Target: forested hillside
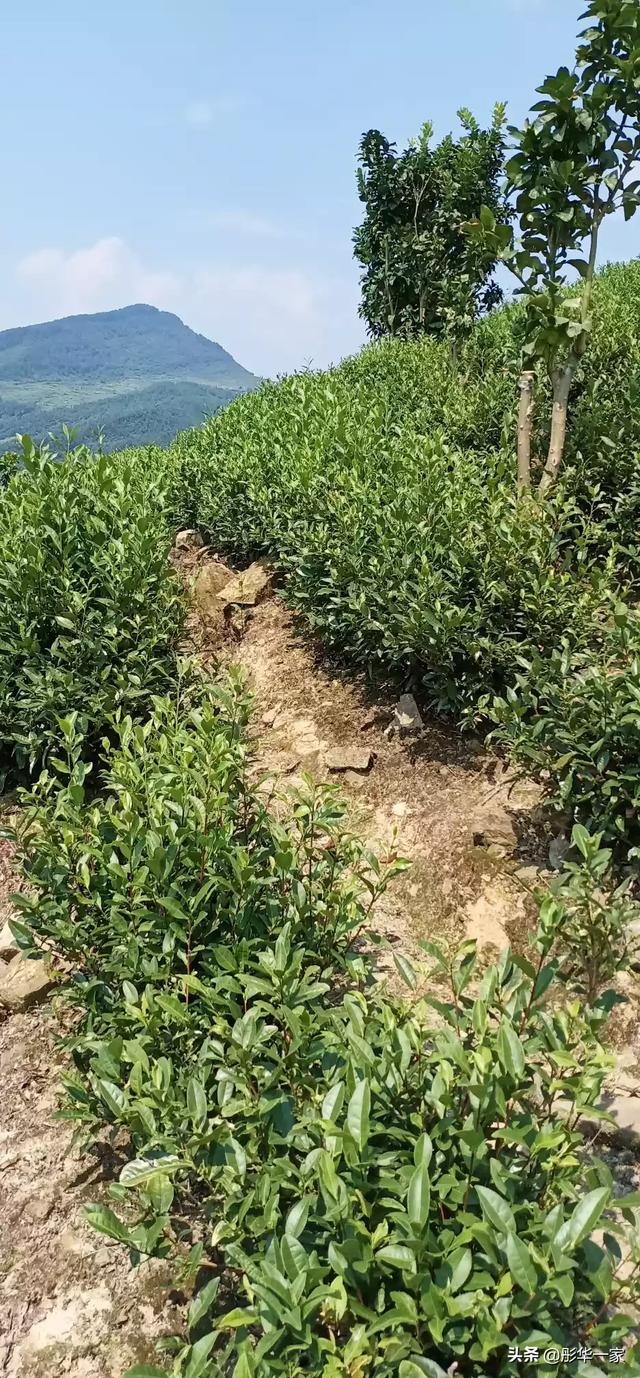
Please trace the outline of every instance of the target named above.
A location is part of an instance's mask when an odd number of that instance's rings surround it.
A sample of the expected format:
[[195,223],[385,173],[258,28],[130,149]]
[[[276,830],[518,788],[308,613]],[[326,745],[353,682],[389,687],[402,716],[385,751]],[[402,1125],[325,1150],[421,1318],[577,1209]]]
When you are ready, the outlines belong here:
[[180,429],[197,424],[239,394],[255,387],[258,381],[220,346],[188,329],[176,316],[149,306],[140,305],[109,312],[65,318],[57,321],[0,332],[0,451],[13,448],[15,434],[28,434],[41,440],[51,432],[60,436],[63,423],[75,429],[79,441],[95,444],[101,433],[107,449],[147,443],[167,444]]

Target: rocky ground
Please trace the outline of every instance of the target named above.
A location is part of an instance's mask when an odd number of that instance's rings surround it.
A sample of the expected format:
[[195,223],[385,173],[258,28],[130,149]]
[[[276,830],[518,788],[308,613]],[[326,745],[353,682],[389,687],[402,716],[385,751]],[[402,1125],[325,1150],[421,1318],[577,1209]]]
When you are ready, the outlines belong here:
[[[376,927],[387,943],[379,958],[380,979],[395,981],[393,950],[420,960],[422,937],[450,942],[473,936],[487,961],[508,943],[523,949],[533,912],[532,888],[548,881],[567,847],[560,823],[546,818],[535,786],[514,780],[497,757],[422,713],[411,696],[372,694],[367,685],[318,662],[294,618],[273,593],[270,572],[259,564],[238,577],[193,537],[183,535],[173,556],[194,597],[189,626],[190,647],[209,665],[236,663],[245,673],[255,699],[253,742],[256,772],[271,771],[284,789],[297,786],[304,772],[339,785],[348,802],[353,826],[377,848],[391,844],[413,864],[376,913]],[[57,1029],[55,974],[16,955],[6,921],[10,911],[9,892],[17,887],[10,843],[0,841],[0,1182],[3,1204],[0,1232],[0,1373],[12,1378],[118,1378],[126,1365],[151,1359],[156,1338],[179,1328],[180,1298],[167,1292],[163,1265],[147,1265],[134,1273],[122,1248],[106,1244],[82,1223],[82,1206],[104,1193],[113,1165],[109,1153],[80,1158],[72,1148],[69,1125],[53,1120],[60,1066],[54,1043]],[[640,1003],[637,977],[627,980],[627,1002],[615,1026],[618,1065],[608,1101],[624,1134],[615,1138],[597,1132],[621,1187],[640,1186]]]

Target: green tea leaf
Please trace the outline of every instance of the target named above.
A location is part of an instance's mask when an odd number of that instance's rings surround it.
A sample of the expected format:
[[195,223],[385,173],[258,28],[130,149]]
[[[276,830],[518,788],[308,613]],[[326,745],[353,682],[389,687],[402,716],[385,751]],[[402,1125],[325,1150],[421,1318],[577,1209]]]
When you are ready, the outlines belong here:
[[496,1192],[489,1188],[477,1186],[476,1191],[483,1214],[496,1230],[505,1235],[516,1233],[515,1219],[507,1202]]
[[537,1285],[537,1274],[528,1249],[525,1243],[513,1233],[508,1233],[506,1250],[509,1269],[514,1280],[529,1296],[535,1292]]
[[431,1192],[429,1170],[429,1166],[424,1157],[412,1175],[409,1184],[407,1196],[407,1209],[410,1222],[414,1227],[421,1231],[427,1222],[429,1216]]
[[416,1259],[411,1249],[406,1246],[395,1244],[388,1244],[379,1249],[376,1254],[376,1259],[389,1264],[405,1272],[416,1273]]
[[368,1079],[362,1079],[357,1085],[350,1099],[347,1112],[347,1126],[350,1133],[360,1151],[364,1150],[369,1134],[369,1123],[371,1096]]

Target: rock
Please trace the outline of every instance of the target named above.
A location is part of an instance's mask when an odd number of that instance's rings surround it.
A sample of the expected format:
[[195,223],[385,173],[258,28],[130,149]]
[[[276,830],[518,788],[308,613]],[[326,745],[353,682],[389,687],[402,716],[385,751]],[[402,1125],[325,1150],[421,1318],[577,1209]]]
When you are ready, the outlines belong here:
[[[613,1095],[605,1093],[597,1104],[598,1109],[606,1111],[613,1119],[612,1125],[600,1120],[589,1120],[589,1111],[586,1107],[583,1115],[575,1127],[587,1137],[605,1135],[610,1136],[614,1141],[627,1145],[637,1153],[640,1142],[640,1097],[636,1095],[627,1095],[623,1094]],[[574,1115],[574,1104],[563,1098],[556,1100],[557,1109],[564,1115]]]
[[366,714],[360,724],[360,731],[365,732],[376,726],[380,727],[384,724],[388,724],[390,716],[390,709],[374,705]]
[[218,619],[221,613],[221,608],[218,596],[220,592],[228,583],[231,576],[231,570],[219,560],[210,560],[199,569],[192,587],[193,598],[200,612]]
[[352,788],[361,789],[364,782],[364,778],[362,774],[348,768],[344,773],[343,777],[345,781],[350,784]]
[[8,920],[0,930],[0,960],[7,962],[20,951],[11,931]]
[[[113,1332],[114,1300],[104,1283],[94,1288],[87,1288],[86,1281],[83,1286],[75,1288],[49,1301],[43,1315],[41,1306],[38,1310],[39,1319],[33,1323],[20,1344],[20,1371],[33,1373],[37,1370],[32,1358],[56,1347],[64,1346],[65,1368],[58,1367],[58,1372],[80,1372],[76,1361],[70,1368],[70,1355],[76,1356],[90,1344],[93,1349]],[[49,1363],[45,1369],[38,1363],[39,1372],[52,1371]]]
[[72,1230],[66,1230],[59,1235],[57,1242],[59,1250],[65,1255],[83,1257],[89,1257],[93,1252],[92,1244],[86,1238]]
[[29,1199],[24,1206],[23,1213],[36,1222],[45,1222],[51,1214],[54,1208],[54,1199],[50,1196],[40,1196]]
[[175,549],[199,549],[203,547],[204,543],[202,537],[198,531],[191,529],[186,529],[178,532],[175,538]]
[[[640,1140],[640,1100],[639,1096],[617,1095],[612,1098],[605,1096],[602,1102],[602,1106],[613,1118],[615,1123],[611,1130],[624,1141],[637,1144]],[[606,1131],[606,1127],[599,1123],[598,1132]],[[588,1120],[588,1109],[585,1113],[585,1120]]]
[[29,959],[19,952],[0,972],[0,1005],[4,1005],[14,1011],[20,1012],[43,1000],[53,985],[53,979],[50,969],[45,961],[38,959]]
[[480,948],[488,946],[500,952],[510,945],[505,925],[513,916],[510,906],[498,889],[489,889],[468,907],[465,917],[465,938],[475,940]]
[[635,1067],[640,1064],[640,1055],[632,1049],[628,1048],[621,1051],[616,1057],[616,1065],[620,1070],[624,1070]]
[[257,561],[227,583],[220,591],[218,595],[220,601],[223,605],[235,604],[241,606],[255,606],[264,596],[271,586],[273,581],[273,572],[263,561]]
[[539,888],[542,884],[542,878],[540,873],[534,865],[520,866],[515,870],[514,875],[526,888],[533,889]]
[[494,856],[503,857],[513,854],[517,847],[518,839],[512,821],[506,811],[497,806],[491,806],[479,811],[472,823],[472,839],[474,847],[481,847],[490,851]]
[[282,708],[282,704],[278,703],[275,707],[264,712],[261,720],[263,725],[267,727],[272,727],[274,726]]
[[617,1092],[624,1096],[628,1096],[640,1098],[640,1081],[635,1077],[625,1072],[615,1073],[615,1087]]
[[399,730],[401,734],[406,735],[423,731],[423,720],[414,697],[408,693],[402,695],[395,707],[393,725]]
[[549,847],[549,864],[553,870],[560,871],[569,852],[571,847],[571,840],[563,834],[553,838]]
[[355,747],[343,747],[330,750],[326,756],[326,764],[328,769],[333,772],[353,771],[358,772],[366,772],[370,767],[373,759],[371,750]]

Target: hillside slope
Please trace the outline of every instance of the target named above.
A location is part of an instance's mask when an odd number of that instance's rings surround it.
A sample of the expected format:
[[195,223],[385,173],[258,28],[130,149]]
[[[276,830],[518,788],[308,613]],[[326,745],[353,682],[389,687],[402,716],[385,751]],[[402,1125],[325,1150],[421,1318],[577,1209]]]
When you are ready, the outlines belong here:
[[93,443],[101,432],[107,448],[150,443],[167,444],[179,430],[202,421],[240,393],[254,389],[259,381],[218,344],[191,330],[176,315],[142,304],[113,311],[79,316],[0,332],[0,451],[10,448],[16,433],[28,433],[39,439],[51,431],[59,433],[64,422],[76,429],[79,439]]

